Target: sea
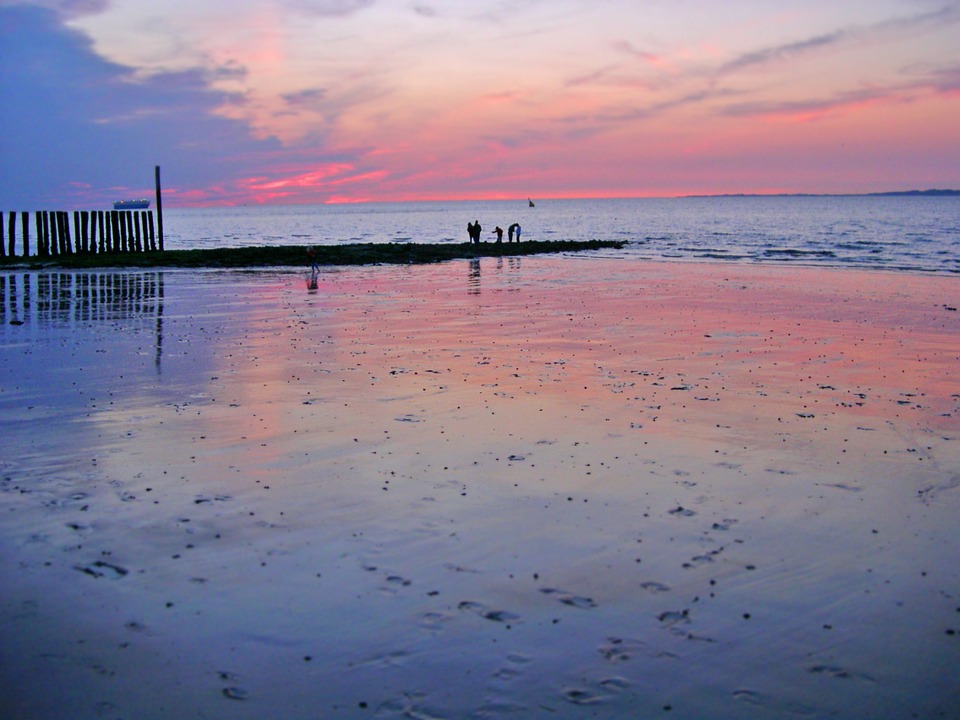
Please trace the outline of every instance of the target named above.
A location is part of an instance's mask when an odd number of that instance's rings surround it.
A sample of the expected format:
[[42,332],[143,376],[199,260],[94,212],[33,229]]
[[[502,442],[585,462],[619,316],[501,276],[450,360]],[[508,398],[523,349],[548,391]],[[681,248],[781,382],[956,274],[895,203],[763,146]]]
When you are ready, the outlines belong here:
[[612,240],[624,242],[622,249],[601,251],[605,256],[658,261],[792,264],[932,273],[960,273],[960,196],[766,196],[692,197],[653,199],[587,199],[519,200],[376,203],[164,209],[165,248],[191,249],[273,245],[336,245],[354,243],[467,243],[467,223],[480,221],[483,241],[494,242],[494,227],[503,227],[505,243],[509,225],[521,225],[521,240]]

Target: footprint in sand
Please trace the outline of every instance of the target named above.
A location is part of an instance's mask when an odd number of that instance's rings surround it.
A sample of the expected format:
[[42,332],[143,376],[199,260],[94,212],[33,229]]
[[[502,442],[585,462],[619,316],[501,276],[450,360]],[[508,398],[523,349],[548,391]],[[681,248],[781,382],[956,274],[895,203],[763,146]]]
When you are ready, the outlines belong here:
[[641,588],[652,594],[659,594],[671,591],[669,585],[654,581],[647,581],[640,584]]
[[809,673],[819,675],[845,680],[855,680],[872,683],[877,682],[874,678],[866,674],[848,670],[839,666],[825,665],[817,665],[807,668]]
[[471,612],[485,619],[502,623],[515,622],[519,620],[521,616],[504,610],[493,610],[481,603],[472,601],[463,601],[458,604],[458,609]]
[[627,639],[616,637],[609,637],[606,642],[600,645],[598,650],[605,660],[611,663],[618,663],[627,661],[631,659],[642,652],[644,645],[642,641],[631,639]]
[[681,611],[666,611],[657,616],[659,621],[664,627],[669,628],[681,624],[685,624],[690,622],[688,608]]
[[102,561],[96,561],[91,564],[84,566],[75,566],[75,569],[88,575],[95,578],[101,578],[105,577],[113,579],[118,579],[127,575],[129,571],[123,567]]
[[734,700],[764,709],[770,712],[787,714],[805,717],[816,717],[817,711],[813,708],[794,701],[782,700],[751,690],[738,690],[733,693]]
[[541,588],[540,592],[553,597],[566,605],[583,609],[587,609],[597,607],[596,602],[591,598],[579,596],[573,594],[562,590],[550,588]]
[[917,493],[922,502],[928,504],[936,499],[941,493],[960,488],[960,474],[954,476],[950,479],[942,483],[929,486],[921,490]]

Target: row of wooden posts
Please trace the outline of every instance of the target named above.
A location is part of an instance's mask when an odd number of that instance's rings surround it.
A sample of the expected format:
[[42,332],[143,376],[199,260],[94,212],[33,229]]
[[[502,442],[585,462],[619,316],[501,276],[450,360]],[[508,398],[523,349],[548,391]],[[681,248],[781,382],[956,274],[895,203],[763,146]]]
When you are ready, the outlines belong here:
[[32,255],[43,257],[80,253],[150,252],[164,249],[162,231],[158,237],[155,228],[153,212],[148,210],[115,210],[111,211],[72,211],[72,231],[69,211],[37,211],[33,213],[35,232],[35,252],[31,242],[31,212],[9,212],[6,217],[0,211],[0,257],[28,257]]
[[9,212],[7,219],[0,210],[0,258],[17,258],[17,232],[19,215],[20,257],[28,257],[32,255],[42,257],[75,254],[155,252],[164,250],[164,240],[160,165],[155,167],[156,213],[156,228],[153,212],[148,210],[72,211],[73,231],[71,236],[71,219],[69,211],[37,211],[33,212],[36,235],[35,253],[31,252],[30,211]]

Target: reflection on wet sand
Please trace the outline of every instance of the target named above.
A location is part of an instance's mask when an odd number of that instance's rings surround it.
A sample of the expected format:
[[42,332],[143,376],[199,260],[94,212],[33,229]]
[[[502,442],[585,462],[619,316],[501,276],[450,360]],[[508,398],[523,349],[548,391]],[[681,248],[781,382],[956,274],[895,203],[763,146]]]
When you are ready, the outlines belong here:
[[133,320],[153,323],[155,327],[155,364],[159,370],[162,357],[164,298],[164,273],[160,271],[132,272],[63,272],[55,271],[0,274],[0,323],[16,325],[33,324],[71,324],[120,320]]
[[476,258],[474,259],[470,259],[468,265],[469,269],[468,282],[468,294],[480,294],[481,290],[481,263],[480,259]]
[[[510,274],[506,277],[518,278],[522,265],[522,257],[508,256],[507,258],[501,257],[497,257],[495,261],[495,274],[499,276],[503,275],[505,270]],[[477,295],[481,294],[481,260],[478,258],[468,260],[468,294]]]
[[[412,267],[348,268],[319,274],[317,291],[304,293],[302,273],[168,273],[163,300],[168,349],[162,378],[144,361],[144,332],[116,332],[139,322],[43,322],[29,336],[20,328],[0,327],[0,419],[5,452],[0,479],[0,688],[12,688],[22,716],[57,717],[64,706],[85,716],[152,717],[160,696],[170,717],[399,718],[669,718],[941,717],[957,706],[958,634],[960,409],[954,279],[903,278],[893,288],[882,276],[528,258],[522,266],[484,260],[481,289],[471,262]],[[37,277],[31,277],[29,318],[37,314]]]

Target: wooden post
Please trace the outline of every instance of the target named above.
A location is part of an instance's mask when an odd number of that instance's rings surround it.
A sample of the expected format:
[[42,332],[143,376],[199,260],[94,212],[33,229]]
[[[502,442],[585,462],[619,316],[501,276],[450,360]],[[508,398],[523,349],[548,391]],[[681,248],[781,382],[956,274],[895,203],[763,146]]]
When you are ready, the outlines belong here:
[[133,223],[134,211],[129,211],[125,213],[125,217],[127,232],[127,241],[126,250],[129,252],[133,252],[135,248],[134,243],[134,230]]
[[25,257],[29,256],[30,252],[29,225],[29,213],[26,211],[22,211],[21,216],[22,234],[23,256]]
[[153,213],[148,212],[147,215],[149,225],[150,251],[156,251],[157,249],[154,221]]
[[60,255],[60,232],[59,228],[58,215],[56,211],[50,211],[48,214],[49,219],[50,237],[50,255]]
[[160,251],[164,251],[164,240],[162,216],[162,200],[160,174],[160,167],[158,164],[155,168],[155,181],[157,212],[157,220],[159,240],[159,247]]
[[110,247],[112,252],[119,252],[120,235],[119,226],[119,212],[115,210],[109,211],[109,215],[111,231],[111,240]]
[[145,210],[140,213],[139,221],[143,238],[143,251],[145,252],[149,251],[149,239],[147,223],[147,216],[151,214],[149,210]]
[[81,237],[80,216],[79,211],[75,210],[73,215],[74,227],[74,239],[73,250],[78,253],[81,251]]
[[80,249],[83,253],[87,253],[89,248],[89,211],[81,211],[81,218],[82,240]]
[[51,246],[53,255],[58,255],[62,254],[62,232],[59,214],[59,211],[50,211]]
[[42,256],[49,256],[51,252],[50,235],[50,221],[47,211],[38,211],[38,224],[42,222],[42,233],[38,229],[38,243],[40,243],[42,238]]
[[62,250],[63,254],[69,254],[71,250],[71,240],[70,231],[69,216],[66,211],[60,211],[60,223],[62,231],[63,242],[62,243]]
[[135,211],[130,211],[130,217],[134,230],[135,243],[134,250],[139,254],[142,250],[142,242],[140,218],[140,213]]
[[97,214],[99,229],[99,252],[102,253],[106,252],[108,239],[105,231],[107,226],[105,226],[104,213],[103,211],[98,211]]
[[89,252],[95,254],[98,250],[98,211],[90,211],[90,239]]
[[118,218],[120,229],[120,252],[126,252],[128,248],[128,240],[126,219],[127,219],[125,211],[118,211]]
[[10,214],[9,221],[8,243],[9,253],[8,253],[11,257],[15,257],[15,240],[16,212],[12,211]]

